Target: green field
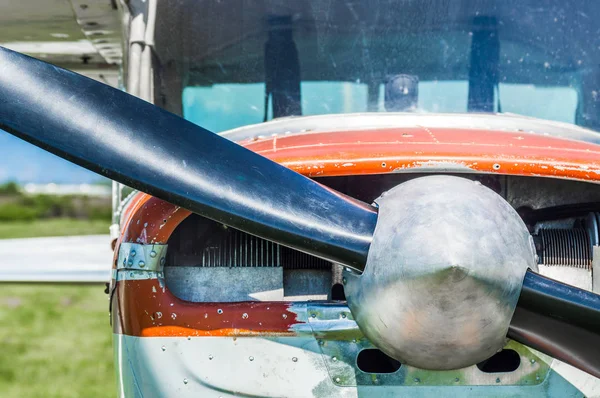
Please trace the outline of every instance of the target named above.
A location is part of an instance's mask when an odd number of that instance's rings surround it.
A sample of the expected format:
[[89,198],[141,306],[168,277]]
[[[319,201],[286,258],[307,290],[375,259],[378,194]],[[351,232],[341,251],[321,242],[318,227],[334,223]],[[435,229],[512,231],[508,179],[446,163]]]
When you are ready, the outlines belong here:
[[0,396],[4,398],[11,397],[105,397],[114,396],[116,392],[111,343],[111,332],[108,315],[108,300],[101,285],[88,286],[24,285],[9,284],[0,286]]
[[86,235],[99,234],[108,234],[110,222],[105,220],[89,220],[65,218],[55,218],[51,219],[42,219],[30,221],[0,221],[0,239],[36,237],[55,236]]

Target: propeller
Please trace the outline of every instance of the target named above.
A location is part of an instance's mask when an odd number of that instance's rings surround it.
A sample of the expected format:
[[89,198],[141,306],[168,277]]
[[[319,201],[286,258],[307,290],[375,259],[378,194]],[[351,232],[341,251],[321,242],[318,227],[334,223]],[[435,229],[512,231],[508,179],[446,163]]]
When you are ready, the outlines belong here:
[[[74,73],[0,47],[0,128],[76,164],[219,222],[272,241],[346,266],[349,305],[361,329],[379,348],[408,363],[434,369],[471,365],[502,348],[506,334],[511,338],[565,361],[595,376],[600,377],[600,327],[600,296],[539,276],[527,268],[536,268],[526,228],[517,213],[498,195],[465,179],[447,176],[424,177],[400,185],[378,200],[379,209],[332,190],[174,115],[128,94]],[[458,342],[474,342],[467,354],[445,349],[446,341],[418,328],[423,315],[440,330],[456,328],[448,332],[469,332]],[[416,252],[401,242],[415,242],[425,219],[423,214],[446,223],[433,231],[446,234],[447,240],[455,245],[451,252],[445,241],[421,242]],[[496,249],[512,253],[490,261],[487,267],[478,266],[473,253],[484,253],[477,238],[503,236],[493,241]],[[483,323],[471,322],[475,316],[462,305],[460,314],[452,312],[460,298],[475,304],[484,303],[492,328]],[[493,217],[486,231],[480,231],[470,217],[447,217],[439,209],[477,213],[477,217]],[[373,319],[375,315],[401,323],[372,332]],[[403,347],[397,340],[408,331],[418,335],[413,347]],[[479,288],[482,284],[492,286],[477,299],[469,296],[469,286]],[[434,298],[439,317],[431,317],[426,304],[425,296]],[[436,262],[421,253],[452,254],[453,258],[438,258]],[[461,241],[456,229],[468,235],[479,233],[472,241]],[[428,207],[411,205],[429,203],[431,211],[413,212]],[[436,205],[421,199],[441,197]],[[372,275],[383,273],[388,277],[383,282]],[[423,295],[410,297],[408,291],[419,291]],[[393,212],[406,214],[406,218],[392,217]],[[467,325],[458,325],[456,318],[464,319]],[[390,286],[402,287],[408,290],[390,290]],[[461,357],[460,361],[452,361],[448,357]],[[386,259],[383,253],[396,253]],[[456,190],[457,183],[466,189]]]

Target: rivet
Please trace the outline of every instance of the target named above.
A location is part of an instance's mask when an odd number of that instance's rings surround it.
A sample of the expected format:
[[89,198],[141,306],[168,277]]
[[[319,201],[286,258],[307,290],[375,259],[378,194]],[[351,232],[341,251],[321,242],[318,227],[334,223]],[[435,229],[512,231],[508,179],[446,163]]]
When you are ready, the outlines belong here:
[[166,351],[166,347],[164,345],[161,347],[162,351]]
[[140,268],[144,268],[145,266],[145,262],[140,260],[138,264]]
[[285,319],[287,319],[287,314],[282,314],[282,318]]
[[342,313],[341,316],[344,320],[347,316],[345,313]]
[[209,360],[212,360],[213,358],[212,354],[211,356],[210,354],[208,357]]
[[333,356],[335,357],[332,357],[332,361],[336,362],[337,361],[337,357]]
[[165,266],[164,265],[166,261],[167,260],[163,257],[162,259],[161,257],[160,264],[161,266]]
[[316,314],[314,313],[312,313],[311,316],[312,318],[316,318]]
[[459,382],[459,378],[455,378],[454,382],[455,380],[455,382]]
[[380,383],[379,382],[379,379],[375,378],[374,380],[373,378],[373,383],[376,384]]
[[153,249],[150,253],[150,257],[155,258],[157,254]]
[[345,284],[347,283],[347,280],[344,276],[342,279],[342,283]]
[[132,266],[133,264],[133,260],[129,259],[128,261],[128,265]]
[[223,310],[222,309],[218,309],[217,312],[219,314],[223,314]]
[[187,340],[191,340],[191,336],[189,336],[188,335]]
[[414,378],[414,382],[417,383],[421,382],[420,381],[420,379],[418,378]]
[[324,341],[323,340],[319,340],[318,343],[318,344],[322,346],[323,344],[324,346]]
[[499,165],[501,164],[497,164],[497,163],[493,165],[493,169],[495,170],[499,170],[501,166]]
[[534,364],[536,362],[535,359],[531,359],[530,363],[531,361],[531,364]]
[[134,278],[135,277],[135,273],[133,272],[131,272],[130,275],[131,278]]
[[335,380],[335,382],[339,384],[341,381],[342,380],[338,377],[336,377]]
[[536,374],[536,380],[540,380],[540,376]]
[[136,251],[134,250],[133,249],[130,253],[131,257],[135,257],[136,255]]
[[292,357],[292,361],[295,362],[299,361],[298,360],[298,358],[296,357]]
[[496,383],[500,383],[501,379],[500,381],[500,378],[496,378]]
[[385,168],[386,167],[386,163],[384,162],[382,162],[381,165],[381,167]]
[[188,384],[188,379],[186,378],[184,378],[183,381],[184,384]]
[[247,313],[243,313],[242,316],[243,319],[248,319],[248,314]]
[[171,316],[172,319],[175,320],[177,316],[176,313],[172,313]]
[[249,359],[250,361],[254,361],[254,357],[252,356],[250,356]]

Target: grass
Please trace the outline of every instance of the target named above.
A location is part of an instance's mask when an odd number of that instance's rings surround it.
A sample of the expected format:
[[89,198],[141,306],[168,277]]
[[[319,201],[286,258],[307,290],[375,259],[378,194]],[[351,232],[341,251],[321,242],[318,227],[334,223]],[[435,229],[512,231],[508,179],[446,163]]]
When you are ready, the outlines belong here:
[[110,222],[103,220],[87,220],[64,218],[56,218],[54,219],[43,219],[31,221],[20,221],[0,222],[0,239],[37,237],[56,236],[85,235],[102,234],[108,234]]
[[112,333],[109,325],[107,296],[103,292],[103,286],[64,286],[7,284],[0,287],[0,394],[3,398],[20,397],[85,397],[89,398],[114,396],[116,392],[111,343]]

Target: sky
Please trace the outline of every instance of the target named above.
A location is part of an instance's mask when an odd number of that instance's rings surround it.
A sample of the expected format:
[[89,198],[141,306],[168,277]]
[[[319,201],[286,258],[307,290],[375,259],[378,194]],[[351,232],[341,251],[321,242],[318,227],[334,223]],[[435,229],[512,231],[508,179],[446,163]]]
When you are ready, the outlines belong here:
[[96,174],[60,158],[34,146],[5,132],[0,129],[0,184],[9,181],[14,181],[22,184],[31,182],[36,183],[95,183],[103,180],[103,178]]

